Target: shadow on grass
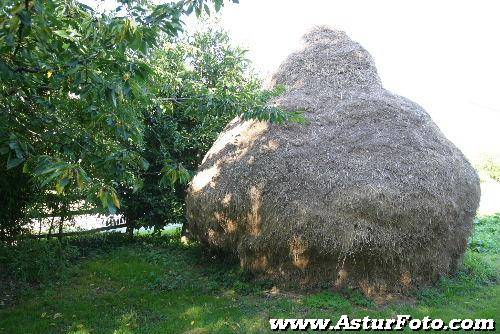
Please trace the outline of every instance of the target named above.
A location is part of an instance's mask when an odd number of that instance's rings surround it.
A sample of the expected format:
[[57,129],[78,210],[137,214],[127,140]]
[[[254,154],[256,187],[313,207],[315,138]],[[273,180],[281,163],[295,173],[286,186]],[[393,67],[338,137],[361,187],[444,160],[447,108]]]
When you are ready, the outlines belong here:
[[498,233],[490,227],[498,222],[479,222],[484,228],[476,229],[475,240],[487,240],[480,245],[473,240],[465,258],[465,267],[457,277],[442,280],[438,286],[414,293],[415,302],[389,305],[381,308],[355,290],[348,290],[338,293],[326,291],[309,294],[270,293],[271,283],[267,281],[255,281],[251,274],[240,269],[235,259],[208,254],[198,245],[183,245],[177,236],[141,237],[132,241],[114,240],[107,247],[98,240],[79,240],[80,260],[71,262],[62,273],[52,275],[49,281],[35,289],[26,289],[16,304],[0,311],[0,333],[236,333],[255,333],[268,332],[268,318],[336,318],[343,314],[361,318],[366,315],[383,318],[401,314],[409,314],[415,317],[454,318],[495,318],[500,304],[500,289],[498,284],[498,245],[491,233]]

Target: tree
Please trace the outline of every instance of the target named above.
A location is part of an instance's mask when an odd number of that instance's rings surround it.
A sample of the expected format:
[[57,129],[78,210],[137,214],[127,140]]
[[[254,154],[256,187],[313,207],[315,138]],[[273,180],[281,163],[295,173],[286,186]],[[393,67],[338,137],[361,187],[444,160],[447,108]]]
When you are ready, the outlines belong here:
[[[125,212],[132,222],[144,218],[143,205],[136,193],[143,185],[151,190],[158,184],[171,187],[165,190],[154,189],[162,196],[154,196],[160,201],[150,207],[150,222],[159,215],[182,214],[182,187],[217,133],[228,119],[241,112],[246,117],[280,121],[296,118],[298,114],[281,111],[265,105],[271,93],[260,90],[258,81],[244,76],[243,52],[226,48],[227,37],[199,35],[194,43],[199,49],[187,50],[157,47],[175,39],[182,26],[181,16],[195,11],[198,16],[203,11],[210,12],[209,3],[219,10],[224,0],[183,0],[166,4],[154,5],[144,0],[121,0],[113,11],[100,13],[75,0],[0,0],[0,154],[8,173],[7,181],[1,184],[3,192],[16,187],[16,180],[25,179],[27,186],[9,193],[10,205],[16,205],[15,195],[19,197],[21,211],[11,215],[20,224],[19,214],[26,213],[24,198],[33,199],[49,204],[54,209],[71,200],[83,200],[114,214],[121,206],[120,195],[138,201],[133,205],[129,199]],[[150,156],[150,152],[159,152],[160,161]],[[163,214],[160,209],[168,199],[168,204]],[[5,225],[16,226],[12,220]],[[135,205],[139,210],[128,211]]]
[[121,212],[130,224],[129,234],[135,226],[153,227],[157,230],[170,223],[182,223],[184,219],[184,200],[186,184],[194,173],[205,154],[211,146],[220,132],[232,118],[238,115],[249,116],[276,122],[292,119],[299,120],[300,113],[286,112],[268,106],[267,102],[282,90],[266,91],[261,88],[261,82],[252,74],[245,50],[232,46],[228,35],[220,29],[210,28],[204,31],[185,36],[175,41],[167,40],[155,52],[150,62],[153,72],[154,98],[144,110],[144,149],[140,154],[148,162],[149,168],[142,173],[143,186],[135,192],[125,188],[120,191],[120,196],[123,200]]
[[[99,13],[76,0],[0,0],[0,152],[4,166],[9,172],[2,171],[2,194],[17,186],[17,181],[25,177],[44,192],[54,188],[58,194],[76,192],[83,193],[91,201],[98,200],[112,213],[121,205],[115,188],[136,188],[141,183],[137,175],[147,169],[147,162],[137,153],[143,144],[143,127],[141,103],[150,99],[150,77],[152,70],[147,60],[160,35],[175,36],[182,28],[181,16],[195,11],[199,15],[203,9],[209,11],[208,2],[204,0],[185,0],[167,4],[153,5],[145,1],[119,0],[119,6],[109,13]],[[216,10],[220,9],[223,0],[212,0]],[[26,197],[22,187],[16,190],[20,199]],[[11,219],[18,219],[17,213]]]

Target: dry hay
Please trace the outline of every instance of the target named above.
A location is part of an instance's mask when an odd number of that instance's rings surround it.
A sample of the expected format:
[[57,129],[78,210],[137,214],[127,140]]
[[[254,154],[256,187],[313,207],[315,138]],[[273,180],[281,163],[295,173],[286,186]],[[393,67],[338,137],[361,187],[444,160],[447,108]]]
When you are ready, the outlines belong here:
[[366,293],[397,292],[435,281],[440,276],[455,272],[463,254],[480,197],[479,181],[476,172],[460,151],[445,137],[422,107],[407,99],[393,94],[383,88],[370,54],[340,31],[318,26],[304,37],[305,47],[287,58],[273,77],[273,83],[286,85],[286,93],[272,102],[288,110],[306,109],[307,123],[278,125],[236,118],[226,127],[204,159],[189,187],[187,202],[188,229],[191,235],[210,248],[236,253],[243,266],[261,275],[283,282],[296,282],[307,288],[325,284],[335,287],[352,286],[362,288]]

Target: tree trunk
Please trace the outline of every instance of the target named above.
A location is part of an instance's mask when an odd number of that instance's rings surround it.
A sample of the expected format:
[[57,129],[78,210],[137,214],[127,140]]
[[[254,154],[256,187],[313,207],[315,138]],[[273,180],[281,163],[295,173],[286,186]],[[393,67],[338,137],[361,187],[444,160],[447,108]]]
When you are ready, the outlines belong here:
[[62,239],[63,231],[64,217],[61,217],[59,222],[58,235],[58,239],[60,240]]
[[126,234],[130,237],[128,238],[133,238],[134,227],[134,223],[132,221],[128,221],[127,223]]
[[181,229],[181,237],[187,237],[187,223],[185,222],[183,222]]
[[55,217],[53,216],[51,220],[47,236],[47,239],[50,239],[52,235],[54,221]]
[[[65,202],[63,202],[61,204],[60,217],[58,233],[58,239],[61,240],[63,236],[63,226],[66,219],[67,213],[67,206]],[[62,200],[64,201],[64,199]]]

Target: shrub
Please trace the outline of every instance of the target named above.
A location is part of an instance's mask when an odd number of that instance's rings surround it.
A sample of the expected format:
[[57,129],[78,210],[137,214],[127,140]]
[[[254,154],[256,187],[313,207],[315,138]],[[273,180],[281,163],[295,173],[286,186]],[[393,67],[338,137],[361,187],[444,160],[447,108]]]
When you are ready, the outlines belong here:
[[99,233],[101,234],[85,235],[65,238],[61,240],[55,239],[21,239],[12,245],[0,244],[0,267],[7,276],[14,278],[20,282],[33,284],[44,283],[58,277],[68,266],[73,261],[81,257],[109,251],[109,250],[134,243],[141,242],[144,238],[137,238],[131,239],[122,233]]
[[47,281],[67,267],[69,263],[79,255],[78,248],[65,242],[60,242],[57,240],[38,240],[26,239],[19,242],[13,246],[5,246],[0,249],[0,261],[6,269],[6,272],[11,274],[17,279],[22,282],[29,283],[39,283]]
[[70,245],[77,248],[80,255],[85,256],[97,253],[105,252],[115,248],[135,243],[140,239],[132,239],[123,233],[115,232],[110,233],[102,233],[69,237],[69,238],[62,240],[63,243]]

